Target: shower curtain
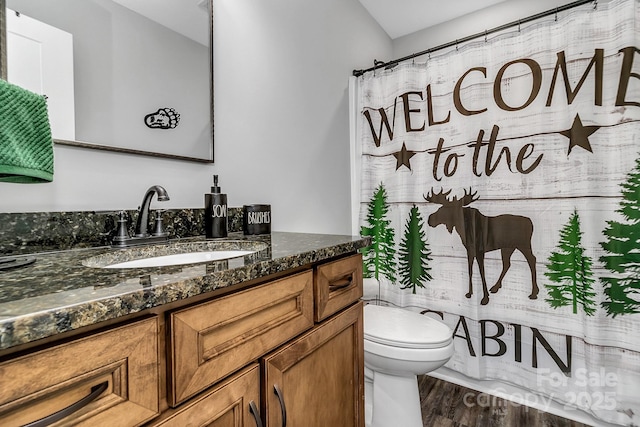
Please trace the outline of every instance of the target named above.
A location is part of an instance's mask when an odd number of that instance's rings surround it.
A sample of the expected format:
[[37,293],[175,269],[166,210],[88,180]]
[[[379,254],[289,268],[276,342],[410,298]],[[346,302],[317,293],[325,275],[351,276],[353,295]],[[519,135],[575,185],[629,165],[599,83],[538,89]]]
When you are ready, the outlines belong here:
[[360,234],[372,237],[372,245],[363,251],[365,276],[379,281],[381,304],[403,307],[440,319],[454,330],[455,354],[445,367],[476,380],[499,380],[528,391],[525,398],[543,405],[553,399],[567,410],[580,409],[605,422],[628,426],[640,424],[640,4],[639,0],[616,0],[605,3],[587,4],[423,57],[424,63],[407,61],[392,68],[367,72],[357,79],[357,117],[355,125],[360,153],[360,202],[358,220]]

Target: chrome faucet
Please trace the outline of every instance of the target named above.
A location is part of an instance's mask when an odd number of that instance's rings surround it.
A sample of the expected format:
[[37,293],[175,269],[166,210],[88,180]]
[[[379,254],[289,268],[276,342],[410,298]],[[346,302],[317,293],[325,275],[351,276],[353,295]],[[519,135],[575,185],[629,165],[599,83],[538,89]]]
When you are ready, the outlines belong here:
[[145,237],[149,236],[148,229],[149,212],[151,200],[154,194],[157,194],[157,201],[165,201],[170,200],[169,196],[165,189],[162,186],[156,185],[149,188],[145,194],[141,204],[134,233],[135,237]]

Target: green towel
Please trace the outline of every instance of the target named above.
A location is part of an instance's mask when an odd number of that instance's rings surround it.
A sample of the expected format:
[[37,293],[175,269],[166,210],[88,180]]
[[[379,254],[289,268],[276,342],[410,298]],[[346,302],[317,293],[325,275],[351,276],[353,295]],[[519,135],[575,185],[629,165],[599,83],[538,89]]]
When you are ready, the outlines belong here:
[[34,93],[0,79],[0,182],[27,183],[53,181],[53,143],[49,121],[46,100],[43,96]]

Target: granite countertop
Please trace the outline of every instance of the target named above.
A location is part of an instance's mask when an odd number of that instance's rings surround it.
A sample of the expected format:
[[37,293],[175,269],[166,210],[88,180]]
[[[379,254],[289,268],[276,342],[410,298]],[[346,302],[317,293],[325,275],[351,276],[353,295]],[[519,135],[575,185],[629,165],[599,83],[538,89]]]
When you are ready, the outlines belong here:
[[275,232],[264,236],[245,236],[241,233],[230,233],[228,238],[209,240],[197,237],[172,241],[169,246],[194,242],[231,241],[254,241],[261,250],[252,255],[221,261],[175,266],[123,269],[107,269],[88,266],[93,265],[89,260],[118,257],[120,249],[101,247],[37,253],[35,262],[27,266],[0,272],[0,351],[47,337],[185,299],[233,285],[267,276],[356,251],[368,244],[368,237]]

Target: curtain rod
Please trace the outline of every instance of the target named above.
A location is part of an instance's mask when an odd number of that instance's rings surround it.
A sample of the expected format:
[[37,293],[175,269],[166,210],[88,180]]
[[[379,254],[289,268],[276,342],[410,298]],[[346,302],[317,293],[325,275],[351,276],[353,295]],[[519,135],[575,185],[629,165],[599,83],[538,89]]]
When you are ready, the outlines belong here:
[[374,59],[374,66],[370,68],[362,70],[353,70],[353,75],[357,77],[374,70],[385,67],[396,65],[401,62],[431,53],[443,49],[467,42],[480,37],[497,32],[542,18],[548,16],[588,3],[594,3],[594,8],[597,7],[597,0],[578,0],[571,3],[561,6],[515,21],[478,33],[459,39],[419,52],[397,59],[386,62],[380,61]]

